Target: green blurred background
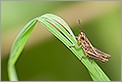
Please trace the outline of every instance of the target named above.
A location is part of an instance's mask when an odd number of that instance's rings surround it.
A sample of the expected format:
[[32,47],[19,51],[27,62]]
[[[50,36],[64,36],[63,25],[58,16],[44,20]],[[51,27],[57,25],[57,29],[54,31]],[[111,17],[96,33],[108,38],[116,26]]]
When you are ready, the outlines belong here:
[[[2,44],[1,73],[1,80],[8,80],[7,71],[7,63],[8,55],[9,55],[12,44],[18,34],[24,26],[26,24],[32,19],[47,13],[51,13],[59,16],[63,18],[68,24],[76,35],[80,34],[79,33],[78,22],[77,20],[80,19],[82,24],[83,30],[93,45],[103,51],[110,54],[111,56],[108,63],[102,63],[98,61],[95,60],[99,65],[112,81],[119,80],[121,79],[121,70],[120,43],[120,2],[118,1],[97,1],[99,2],[94,1],[90,2],[91,1],[83,2],[74,2],[76,1],[70,2],[59,2],[61,1],[55,2],[54,1],[50,2],[43,1],[38,2],[26,1],[28,2],[22,1],[2,1],[1,6],[2,20],[1,18],[2,24]],[[38,23],[35,28],[31,36],[28,41],[26,46],[17,63],[16,62],[16,67],[19,79],[20,80],[30,81],[31,80],[54,80],[52,81],[59,80],[64,81],[72,80],[76,80],[76,81],[80,80],[87,81],[92,80],[87,70],[73,54],[68,48],[67,48],[56,38],[46,29],[39,23]]]

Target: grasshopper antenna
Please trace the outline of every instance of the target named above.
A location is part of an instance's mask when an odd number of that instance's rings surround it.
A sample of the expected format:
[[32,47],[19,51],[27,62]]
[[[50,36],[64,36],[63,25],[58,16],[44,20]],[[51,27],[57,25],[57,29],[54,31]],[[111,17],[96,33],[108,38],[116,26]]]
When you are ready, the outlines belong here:
[[82,27],[80,26],[82,26],[80,20],[78,18],[79,27],[80,33],[82,31]]
[[[80,32],[82,32],[82,29],[81,24],[79,18],[78,21],[79,27],[78,25]],[[78,39],[78,36],[75,36],[76,39]]]

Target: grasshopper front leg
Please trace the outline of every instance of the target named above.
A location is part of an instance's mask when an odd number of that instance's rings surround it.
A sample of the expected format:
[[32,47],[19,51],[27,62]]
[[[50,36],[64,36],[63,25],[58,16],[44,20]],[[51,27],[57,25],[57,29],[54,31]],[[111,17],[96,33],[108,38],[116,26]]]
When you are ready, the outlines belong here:
[[[80,46],[69,46],[70,48],[74,47],[74,48],[78,49],[82,47],[82,45],[78,45]],[[83,56],[82,57],[80,60],[81,62],[82,59],[87,57],[87,55]],[[86,52],[83,53],[87,54],[86,53]],[[84,49],[82,50],[84,51]]]

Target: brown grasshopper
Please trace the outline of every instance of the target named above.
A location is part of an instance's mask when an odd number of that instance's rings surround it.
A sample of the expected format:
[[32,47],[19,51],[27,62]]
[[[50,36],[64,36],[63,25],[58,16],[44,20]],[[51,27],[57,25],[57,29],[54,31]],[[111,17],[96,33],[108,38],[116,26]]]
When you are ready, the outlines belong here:
[[86,56],[89,56],[87,57],[92,58],[103,62],[107,62],[109,60],[106,58],[110,58],[110,55],[105,53],[94,47],[92,45],[89,41],[85,34],[83,32],[79,32],[81,33],[79,34],[77,39],[79,44],[80,44]]
[[[88,56],[90,58],[98,60],[103,62],[107,62],[108,61],[107,57],[108,58],[112,57],[110,55],[105,53],[94,47],[92,45],[86,36],[84,32],[81,31],[77,38],[77,40],[80,45],[79,47],[83,47],[82,48],[86,56]],[[80,22],[79,23],[80,25]]]

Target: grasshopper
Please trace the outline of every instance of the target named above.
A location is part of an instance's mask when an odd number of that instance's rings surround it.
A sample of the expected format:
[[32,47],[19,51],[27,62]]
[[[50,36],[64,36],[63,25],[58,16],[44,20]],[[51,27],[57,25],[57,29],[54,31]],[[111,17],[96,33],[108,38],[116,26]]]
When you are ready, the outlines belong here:
[[[108,60],[108,58],[112,57],[108,54],[104,52],[103,52],[96,48],[92,46],[92,45],[88,39],[83,31],[81,31],[77,38],[77,40],[80,45],[79,47],[83,47],[82,48],[86,56],[90,58],[98,60],[102,62],[107,62]],[[79,23],[80,25],[80,22]]]
[[112,57],[110,55],[105,53],[106,52],[103,52],[96,48],[92,46],[92,45],[86,36],[85,33],[81,32],[80,33],[77,38],[77,40],[80,45],[80,48],[81,46],[86,56],[89,56],[87,57],[92,58],[103,62],[107,62],[108,61],[107,57],[108,58]]

